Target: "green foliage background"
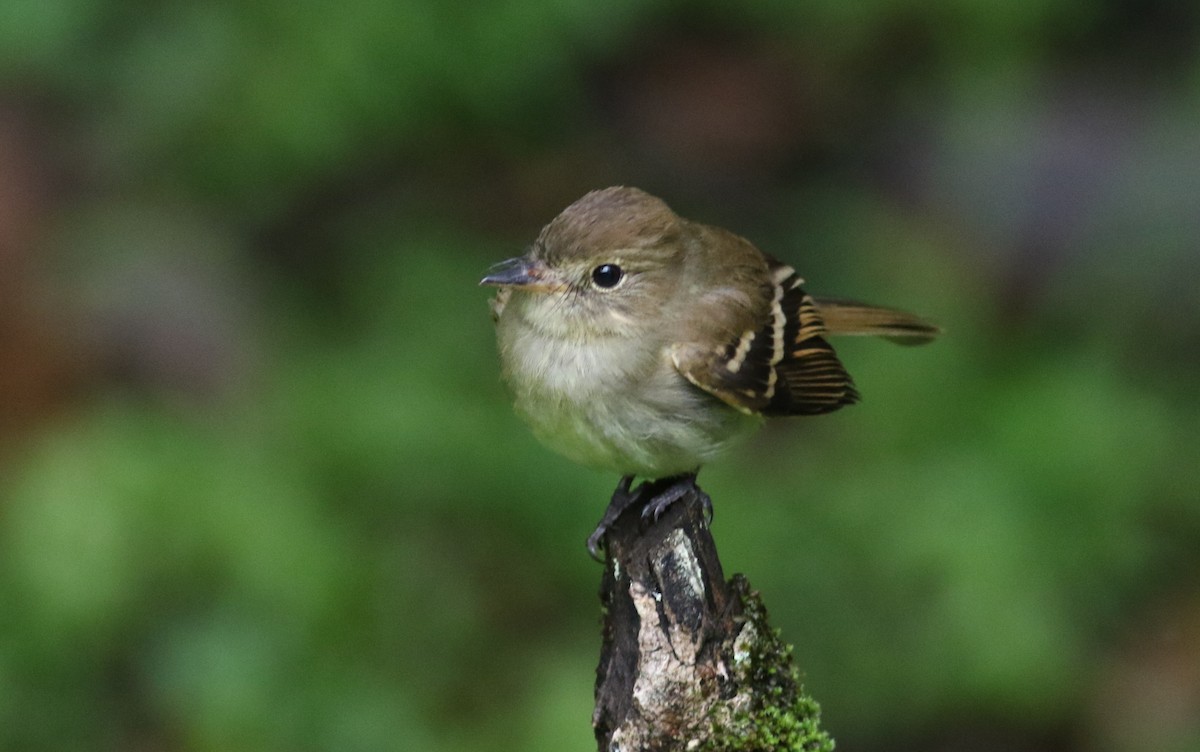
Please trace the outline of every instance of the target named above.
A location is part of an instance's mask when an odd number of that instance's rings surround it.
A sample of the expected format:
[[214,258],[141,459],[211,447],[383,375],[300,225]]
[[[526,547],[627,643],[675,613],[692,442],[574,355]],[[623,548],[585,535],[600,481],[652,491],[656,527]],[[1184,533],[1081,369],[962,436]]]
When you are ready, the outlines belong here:
[[0,496],[0,748],[19,750],[586,750],[598,640],[597,570],[581,546],[616,479],[575,467],[535,443],[511,412],[498,376],[481,272],[520,251],[543,223],[588,189],[621,183],[646,187],[686,216],[727,226],[798,267],[813,291],[910,307],[944,324],[946,338],[926,349],[853,341],[839,346],[866,399],[831,417],[770,426],[738,454],[704,471],[724,562],[760,589],[843,750],[1200,750],[1200,293],[1200,55],[1197,10],[1168,2],[758,2],[751,4],[558,0],[120,3],[92,0],[9,0],[0,7]]

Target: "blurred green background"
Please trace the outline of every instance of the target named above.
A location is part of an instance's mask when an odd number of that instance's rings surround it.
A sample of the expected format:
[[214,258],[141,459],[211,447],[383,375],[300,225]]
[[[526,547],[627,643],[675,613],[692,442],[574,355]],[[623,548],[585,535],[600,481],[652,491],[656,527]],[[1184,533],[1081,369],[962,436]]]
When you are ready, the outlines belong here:
[[481,275],[491,263],[518,253],[559,210],[591,188],[630,183],[661,196],[684,216],[726,226],[795,265],[816,292],[912,308],[944,325],[945,339],[920,350],[852,340],[839,346],[865,398],[836,415],[770,426],[739,453],[705,470],[724,564],[759,587],[843,750],[1200,751],[1200,6],[1167,0],[695,3],[558,0],[120,3],[97,0],[6,0],[0,9],[0,742],[2,750],[260,751],[281,750],[590,750],[600,568],[582,548],[617,479],[575,467],[537,444],[511,412],[498,372]]

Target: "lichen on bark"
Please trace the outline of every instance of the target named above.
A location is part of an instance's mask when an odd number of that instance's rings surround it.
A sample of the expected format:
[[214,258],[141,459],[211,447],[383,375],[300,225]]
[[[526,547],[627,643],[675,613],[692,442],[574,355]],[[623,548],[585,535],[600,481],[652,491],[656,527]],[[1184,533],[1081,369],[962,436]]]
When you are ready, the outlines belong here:
[[819,707],[803,690],[788,647],[770,627],[762,602],[740,575],[726,582],[701,502],[691,495],[674,504],[661,519],[646,526],[636,511],[620,517],[607,536],[607,566],[600,593],[604,607],[604,642],[597,674],[596,705],[593,723],[601,752],[831,752],[834,742],[819,726]]

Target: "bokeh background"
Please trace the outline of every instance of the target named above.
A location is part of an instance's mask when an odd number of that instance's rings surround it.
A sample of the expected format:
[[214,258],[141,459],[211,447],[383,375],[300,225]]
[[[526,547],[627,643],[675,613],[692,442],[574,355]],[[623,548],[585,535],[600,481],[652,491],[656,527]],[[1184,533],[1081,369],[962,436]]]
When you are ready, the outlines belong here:
[[944,340],[917,350],[855,340],[839,346],[865,397],[861,405],[831,416],[771,426],[737,454],[705,470],[724,562],[759,588],[844,751],[1196,752],[1200,743],[1200,5],[1163,0],[666,2],[396,0],[118,3],[101,0],[6,0],[0,7],[0,745],[10,750],[251,751],[290,750],[590,750],[600,571],[582,547],[616,479],[576,467],[539,446],[512,414],[498,374],[481,275],[491,263],[518,253],[559,210],[590,188],[631,183],[664,197],[680,214],[729,227],[800,269],[812,291],[906,306],[943,324]]

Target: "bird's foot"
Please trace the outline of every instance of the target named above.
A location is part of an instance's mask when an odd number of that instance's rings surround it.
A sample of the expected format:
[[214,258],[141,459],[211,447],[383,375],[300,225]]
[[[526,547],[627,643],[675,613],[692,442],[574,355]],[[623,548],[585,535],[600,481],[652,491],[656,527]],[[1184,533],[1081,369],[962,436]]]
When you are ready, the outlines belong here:
[[713,506],[711,497],[697,485],[697,473],[686,473],[674,477],[654,482],[656,486],[667,484],[647,499],[642,511],[642,520],[648,522],[657,522],[670,506],[690,493],[695,493],[702,505],[706,520],[711,523],[713,516]]
[[608,530],[626,510],[645,499],[641,515],[644,524],[656,523],[670,506],[691,493],[695,493],[702,505],[706,520],[711,523],[713,516],[712,498],[698,486],[696,473],[686,473],[680,475],[639,484],[637,488],[631,490],[633,476],[623,476],[614,492],[602,518],[587,540],[587,548],[591,557],[597,561],[603,561],[600,551]]
[[608,529],[619,517],[622,513],[637,501],[646,485],[641,483],[636,490],[630,490],[633,478],[632,474],[622,477],[612,495],[609,505],[597,526],[587,540],[587,548],[592,558],[597,561],[603,561],[599,551]]

